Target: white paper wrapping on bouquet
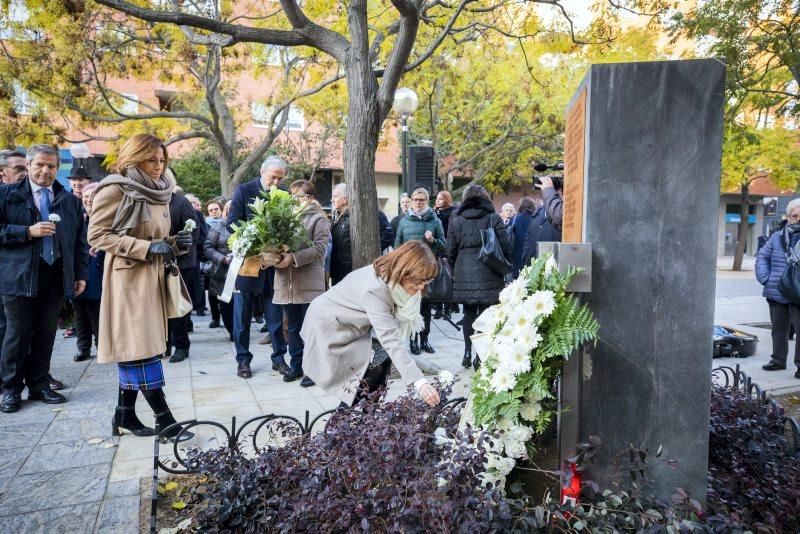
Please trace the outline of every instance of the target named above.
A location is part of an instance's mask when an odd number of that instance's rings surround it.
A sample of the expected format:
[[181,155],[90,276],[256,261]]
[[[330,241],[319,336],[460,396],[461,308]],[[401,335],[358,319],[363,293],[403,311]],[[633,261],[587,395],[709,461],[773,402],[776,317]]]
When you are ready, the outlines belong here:
[[222,294],[217,298],[226,303],[230,303],[234,292],[235,292],[235,284],[238,273],[244,262],[244,258],[234,256],[229,267],[226,278]]
[[479,333],[471,336],[473,351],[480,357],[482,361],[486,361],[489,345],[489,336],[484,333]]

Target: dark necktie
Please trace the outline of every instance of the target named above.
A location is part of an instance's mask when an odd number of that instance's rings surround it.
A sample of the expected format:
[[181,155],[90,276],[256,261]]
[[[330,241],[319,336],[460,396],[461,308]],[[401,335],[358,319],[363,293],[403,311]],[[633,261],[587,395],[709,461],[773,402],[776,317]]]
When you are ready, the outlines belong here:
[[[39,208],[42,223],[43,222],[49,222],[50,210],[51,203],[50,200],[49,191],[45,188],[43,188],[38,191],[40,197]],[[45,236],[41,238],[43,243],[42,256],[45,262],[51,265],[55,262],[54,251],[54,241],[53,236]]]

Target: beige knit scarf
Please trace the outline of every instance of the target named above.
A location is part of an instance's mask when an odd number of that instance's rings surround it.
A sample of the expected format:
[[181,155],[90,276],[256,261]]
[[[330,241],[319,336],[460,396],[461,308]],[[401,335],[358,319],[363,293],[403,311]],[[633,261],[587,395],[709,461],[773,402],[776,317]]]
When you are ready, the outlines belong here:
[[123,197],[118,208],[111,226],[111,231],[119,235],[125,235],[131,229],[144,222],[149,221],[151,217],[149,204],[164,205],[169,203],[175,183],[170,173],[161,176],[156,182],[135,166],[129,166],[123,175],[112,174],[103,179],[95,190],[93,196],[104,187],[111,185],[116,185],[120,187],[123,193]]

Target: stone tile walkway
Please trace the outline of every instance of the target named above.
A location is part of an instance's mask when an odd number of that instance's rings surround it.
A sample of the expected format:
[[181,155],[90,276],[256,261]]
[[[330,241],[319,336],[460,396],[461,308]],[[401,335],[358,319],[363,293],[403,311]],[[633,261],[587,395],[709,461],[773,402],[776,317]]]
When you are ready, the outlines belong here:
[[[95,359],[79,363],[71,361],[76,347],[74,339],[63,339],[59,330],[52,362],[52,375],[65,383],[66,404],[54,406],[25,401],[28,392],[23,393],[23,408],[15,414],[0,414],[0,532],[136,533],[148,526],[139,524],[140,499],[148,499],[150,494],[139,495],[140,479],[152,476],[153,439],[124,434],[120,437],[111,437],[111,422],[117,398],[117,366],[97,363]],[[317,387],[301,388],[298,382],[285,384],[279,374],[271,370],[270,346],[256,344],[263,336],[254,322],[252,331],[253,377],[245,381],[236,376],[235,351],[223,329],[208,329],[209,317],[192,317],[195,325],[189,359],[177,364],[164,363],[167,384],[165,388],[167,399],[177,419],[213,420],[229,426],[233,415],[240,424],[252,417],[270,413],[295,416],[302,421],[307,410],[312,417],[339,404]],[[431,342],[438,351],[429,360],[465,378],[470,374],[460,366],[463,349],[462,334],[443,321],[434,321]],[[188,445],[212,446],[224,436],[201,431]],[[152,412],[140,396],[136,411],[145,425],[154,425]],[[389,395],[399,395],[405,388],[395,381]],[[462,379],[456,386],[463,393],[467,380]]]

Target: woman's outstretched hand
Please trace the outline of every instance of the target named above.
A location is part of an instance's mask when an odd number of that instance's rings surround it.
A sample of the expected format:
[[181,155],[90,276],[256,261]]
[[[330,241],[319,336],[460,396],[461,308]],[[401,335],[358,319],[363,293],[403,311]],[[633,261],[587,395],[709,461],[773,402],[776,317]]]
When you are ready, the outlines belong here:
[[418,393],[421,399],[431,406],[436,406],[440,401],[440,397],[437,390],[431,385],[426,383],[419,387]]

